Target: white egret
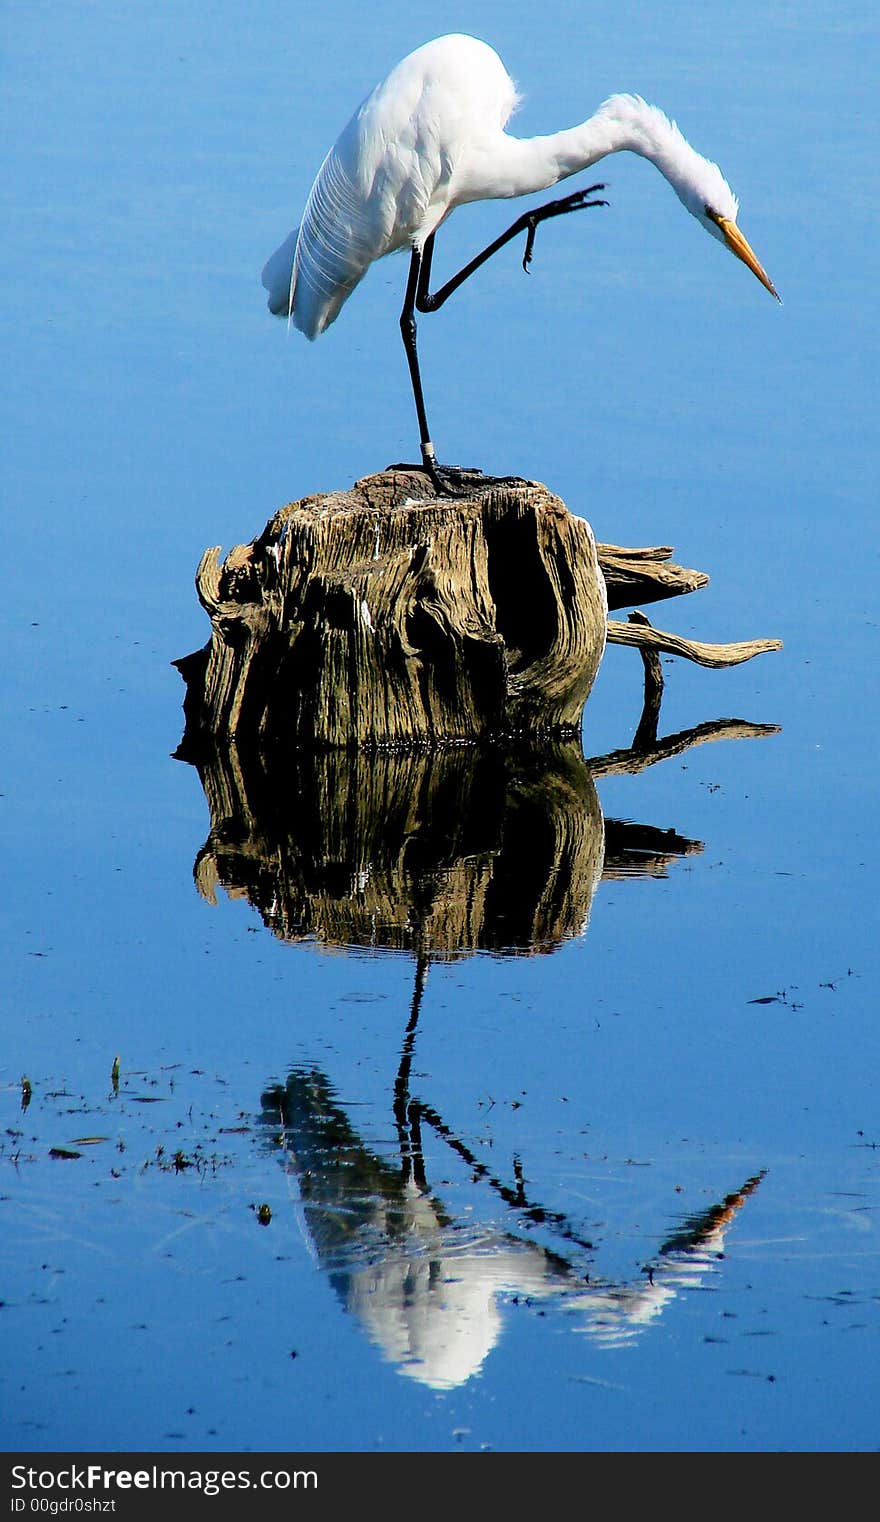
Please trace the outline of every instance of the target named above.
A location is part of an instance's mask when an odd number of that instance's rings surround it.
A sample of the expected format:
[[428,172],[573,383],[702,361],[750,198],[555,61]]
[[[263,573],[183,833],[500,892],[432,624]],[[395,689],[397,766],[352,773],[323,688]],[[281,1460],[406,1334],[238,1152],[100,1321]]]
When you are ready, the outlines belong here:
[[435,483],[443,490],[428,426],[417,353],[415,312],[436,312],[473,272],[517,234],[525,232],[524,269],[531,260],[536,227],[541,221],[606,202],[589,198],[605,186],[595,185],[527,212],[434,293],[428,291],[436,230],[457,206],[480,200],[523,196],[549,187],[612,154],[627,149],[653,162],[697,221],[742,261],[778,300],[775,288],[737,225],[738,201],[717,166],[697,153],[665,113],[632,94],[614,94],[582,124],[545,136],[517,140],[504,130],[519,97],[497,53],[485,43],[467,35],[449,35],[431,41],[404,58],[362,103],[326,157],[311,190],[300,225],[268,261],[262,274],[271,312],[287,318],[311,340],[328,328],[373,261],[404,247],[412,251],[400,323],[418,416],[423,464]]

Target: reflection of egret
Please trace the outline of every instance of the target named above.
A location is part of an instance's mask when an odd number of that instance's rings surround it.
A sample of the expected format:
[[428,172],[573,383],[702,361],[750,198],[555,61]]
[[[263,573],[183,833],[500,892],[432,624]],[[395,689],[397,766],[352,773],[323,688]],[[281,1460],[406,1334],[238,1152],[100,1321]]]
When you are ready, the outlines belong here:
[[[515,1184],[505,1184],[445,1125],[435,1110],[409,1096],[408,1079],[417,1007],[415,1000],[394,1097],[401,1153],[400,1165],[378,1153],[358,1134],[322,1072],[296,1070],[263,1097],[263,1120],[287,1167],[296,1174],[306,1227],[320,1262],[345,1307],[355,1314],[369,1337],[400,1372],[436,1390],[458,1386],[477,1373],[501,1335],[503,1299],[556,1304],[572,1314],[572,1326],[601,1348],[619,1347],[633,1340],[684,1291],[699,1288],[717,1268],[727,1226],[764,1175],[758,1174],[720,1204],[687,1219],[659,1249],[651,1265],[631,1280],[599,1280],[592,1271],[595,1246],[581,1237],[563,1213],[544,1209],[528,1195],[521,1168],[514,1164]],[[421,1146],[422,1122],[466,1163],[472,1182],[489,1185],[520,1225],[541,1230],[546,1240],[527,1239],[497,1224],[458,1220],[428,1186]]]
[[430,963],[427,955],[420,953],[417,957],[409,1020],[406,1028],[394,1090],[394,1110],[404,1171],[420,1189],[426,1187],[422,1154],[419,1116],[410,1104],[409,1083],[418,1022]]
[[614,95],[581,125],[549,135],[520,141],[503,130],[517,102],[516,89],[496,53],[482,41],[455,34],[427,43],[400,62],[359,108],[327,156],[310,193],[301,224],[269,260],[262,274],[272,312],[287,316],[312,340],[330,325],[371,264],[388,253],[408,247],[412,253],[401,324],[419,422],[423,461],[434,475],[434,453],[427,422],[417,357],[415,311],[435,312],[474,271],[518,233],[527,233],[523,267],[530,263],[536,226],[546,219],[600,203],[588,199],[597,185],[526,213],[433,294],[428,291],[436,230],[456,206],[481,200],[511,198],[546,189],[616,151],[629,150],[651,161],[669,182],[690,214],[747,265],[773,295],[777,294],[736,223],[738,202],[717,166],[699,155],[663,113],[634,95]]
[[604,1348],[619,1347],[631,1342],[648,1324],[656,1319],[679,1292],[701,1288],[724,1254],[725,1232],[744,1203],[765,1177],[766,1169],[746,1180],[742,1188],[707,1210],[684,1220],[678,1230],[660,1247],[658,1257],[639,1281],[623,1284],[591,1284],[584,1292],[573,1294],[569,1300],[570,1308],[584,1314],[585,1319],[580,1328]]

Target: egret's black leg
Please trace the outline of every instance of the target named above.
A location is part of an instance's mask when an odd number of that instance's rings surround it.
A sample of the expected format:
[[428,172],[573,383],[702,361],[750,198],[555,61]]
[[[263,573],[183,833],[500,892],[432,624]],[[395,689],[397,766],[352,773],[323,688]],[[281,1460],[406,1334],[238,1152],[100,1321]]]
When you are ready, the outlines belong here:
[[[423,464],[437,490],[443,489],[435,470],[434,459],[434,449],[429,433],[417,352],[417,327],[415,319],[415,306],[423,256],[420,251],[413,249],[403,307],[400,316],[400,327],[408,363],[418,420]],[[428,241],[428,247],[433,243],[433,235]]]
[[432,234],[426,241],[423,252],[413,249],[404,301],[400,317],[400,326],[409,368],[419,427],[422,465],[438,494],[456,496],[466,485],[468,476],[472,485],[481,477],[480,471],[464,471],[454,467],[442,467],[437,464],[428,425],[418,358],[415,312],[419,282],[429,279],[434,240]]

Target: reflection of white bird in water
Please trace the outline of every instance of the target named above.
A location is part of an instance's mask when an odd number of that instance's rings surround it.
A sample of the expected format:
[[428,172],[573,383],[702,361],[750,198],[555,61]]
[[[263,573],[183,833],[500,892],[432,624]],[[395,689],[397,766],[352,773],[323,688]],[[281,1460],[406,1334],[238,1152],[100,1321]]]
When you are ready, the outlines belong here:
[[410,269],[400,322],[417,410],[424,465],[441,489],[428,427],[417,356],[415,312],[435,312],[474,271],[519,232],[527,234],[523,265],[529,266],[538,222],[600,203],[588,197],[604,187],[595,185],[527,212],[434,293],[428,291],[436,230],[453,209],[468,202],[521,196],[545,189],[620,150],[631,150],[654,163],[698,222],[742,260],[773,295],[777,292],[736,224],[738,202],[717,166],[699,155],[662,111],[633,95],[613,95],[583,124],[546,136],[518,140],[503,130],[518,101],[515,87],[494,49],[470,36],[452,35],[431,41],[402,60],[362,103],[327,156],[313,186],[300,225],[268,261],[262,274],[272,312],[287,317],[312,340],[327,329],[374,260],[402,248],[411,248]]
[[[327,1270],[337,1293],[387,1357],[408,1376],[439,1390],[462,1384],[480,1369],[502,1332],[502,1297],[559,1304],[573,1314],[572,1326],[606,1349],[630,1344],[683,1291],[700,1288],[723,1256],[725,1231],[764,1176],[763,1171],[746,1180],[741,1188],[699,1214],[683,1218],[648,1266],[632,1281],[600,1280],[585,1272],[585,1253],[593,1254],[593,1244],[580,1238],[567,1221],[526,1198],[520,1169],[515,1189],[501,1184],[431,1109],[410,1098],[407,1085],[415,1026],[411,1017],[395,1091],[395,1112],[401,1149],[399,1164],[374,1150],[355,1129],[321,1070],[293,1069],[285,1084],[263,1094],[263,1119],[287,1169],[298,1176],[303,1222],[320,1264]],[[522,1223],[548,1232],[548,1245],[512,1234],[501,1225],[456,1219],[428,1185],[421,1139],[423,1121],[467,1164],[471,1181],[487,1180]]]

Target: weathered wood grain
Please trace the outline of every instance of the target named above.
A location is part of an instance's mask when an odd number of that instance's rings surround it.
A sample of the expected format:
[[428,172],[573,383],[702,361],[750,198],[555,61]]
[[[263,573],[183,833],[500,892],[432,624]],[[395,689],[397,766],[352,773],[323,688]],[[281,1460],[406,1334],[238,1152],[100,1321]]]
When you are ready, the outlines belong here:
[[213,627],[205,654],[178,663],[188,684],[187,721],[206,734],[291,739],[306,746],[359,747],[428,745],[514,734],[556,734],[576,731],[605,646],[606,594],[591,528],[542,485],[515,481],[484,484],[463,498],[436,498],[426,491],[422,474],[397,469],[358,482],[352,490],[310,497],[280,509],[254,543],[234,549],[221,564],[217,548],[205,551],[196,576],[197,591]]

